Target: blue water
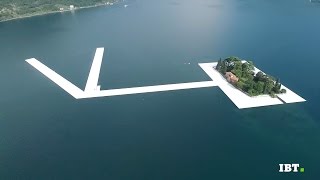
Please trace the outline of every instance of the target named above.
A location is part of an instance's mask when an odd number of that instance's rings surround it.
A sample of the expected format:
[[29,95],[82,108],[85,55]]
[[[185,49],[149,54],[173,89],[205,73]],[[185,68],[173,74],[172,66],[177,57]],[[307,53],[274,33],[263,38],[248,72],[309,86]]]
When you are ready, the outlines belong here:
[[[320,29],[320,5],[306,0],[132,0],[124,3],[130,5],[125,9],[122,4],[112,7],[100,7],[68,13],[46,15],[0,23],[0,158],[0,179],[126,179],[130,180],[153,179],[260,179],[301,179],[320,180],[320,139],[319,114],[320,86],[318,82]],[[119,88],[210,80],[197,64],[201,62],[209,62],[232,55],[254,61],[258,67],[268,73],[280,78],[282,83],[307,100],[305,103],[290,104],[239,110],[218,87],[209,88],[80,100],[76,100],[29,65],[24,60],[33,56],[84,90],[85,84],[96,47],[106,47],[99,81],[103,89]],[[279,173],[279,163],[298,163],[305,168],[305,173]]]

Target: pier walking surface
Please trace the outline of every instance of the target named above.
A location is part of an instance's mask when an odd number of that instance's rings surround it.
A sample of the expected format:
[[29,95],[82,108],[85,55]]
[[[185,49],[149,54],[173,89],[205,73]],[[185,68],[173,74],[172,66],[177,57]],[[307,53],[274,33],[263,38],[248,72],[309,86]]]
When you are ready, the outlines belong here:
[[[277,95],[280,99],[271,97],[268,95],[262,95],[254,97],[250,97],[233,86],[217,71],[213,68],[217,64],[216,62],[210,63],[199,63],[199,65],[212,80],[213,81],[207,81],[184,83],[161,85],[137,87],[106,90],[100,90],[98,83],[102,60],[103,58],[104,48],[97,48],[95,56],[92,63],[86,86],[84,91],[79,88],[40,62],[36,58],[27,59],[26,62],[27,62],[75,98],[79,99],[99,97],[114,96],[134,94],[156,92],[201,88],[218,86],[230,99],[239,109],[283,104],[283,102],[288,103],[304,102],[307,101],[283,85],[282,87],[287,90],[287,93]],[[257,68],[254,68],[256,72],[261,71]]]

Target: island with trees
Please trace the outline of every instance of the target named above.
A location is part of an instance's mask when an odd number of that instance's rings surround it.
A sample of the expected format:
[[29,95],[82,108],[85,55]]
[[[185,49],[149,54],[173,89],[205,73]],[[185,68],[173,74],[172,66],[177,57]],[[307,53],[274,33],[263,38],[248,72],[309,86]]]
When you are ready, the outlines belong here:
[[238,89],[242,91],[251,97],[255,96],[268,94],[272,97],[276,97],[276,94],[286,93],[286,89],[281,89],[281,86],[279,78],[275,78],[260,71],[255,73],[255,67],[252,61],[244,61],[236,57],[229,57],[223,60],[219,60],[215,68],[219,72],[226,78],[226,80]]
[[0,22],[3,21],[20,18],[33,16],[64,11],[68,11],[78,9],[98,6],[105,5],[110,5],[121,0],[0,0]]

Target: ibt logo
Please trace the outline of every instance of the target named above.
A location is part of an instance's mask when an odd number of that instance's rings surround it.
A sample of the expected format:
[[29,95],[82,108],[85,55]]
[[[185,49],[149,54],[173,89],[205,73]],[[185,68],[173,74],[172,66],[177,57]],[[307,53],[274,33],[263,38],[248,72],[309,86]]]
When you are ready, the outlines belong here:
[[301,173],[302,172],[304,172],[304,168],[301,167],[301,168],[298,167],[301,165],[297,164],[279,164],[279,172],[299,172],[299,169]]

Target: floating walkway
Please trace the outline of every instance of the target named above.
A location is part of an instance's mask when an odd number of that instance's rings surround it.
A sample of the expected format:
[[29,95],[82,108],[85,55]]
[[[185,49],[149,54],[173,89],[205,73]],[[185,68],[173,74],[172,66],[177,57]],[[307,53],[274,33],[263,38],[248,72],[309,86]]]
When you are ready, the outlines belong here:
[[45,65],[40,62],[34,58],[30,58],[32,59],[27,59],[26,62],[27,62],[32,66],[59,86],[67,92],[72,96],[77,99],[81,97],[83,97],[84,93],[83,91],[73,84],[58,74],[54,71],[49,68]]
[[85,92],[95,91],[99,89],[98,83],[101,66],[104,52],[104,48],[97,48],[92,64],[89,75],[87,81],[85,89]]
[[187,83],[169,84],[165,85],[145,86],[141,87],[125,88],[118,89],[104,90],[88,93],[85,93],[83,97],[80,98],[106,97],[107,96],[116,96],[134,94],[148,93],[155,92],[172,91],[177,90],[194,89],[198,88],[213,87],[218,85],[213,82],[214,81],[205,81],[201,82],[193,82]]
[[[273,98],[268,95],[263,95],[252,97],[249,96],[244,93],[232,85],[217,71],[213,68],[217,65],[217,61],[213,63],[201,63],[199,64],[201,68],[205,71],[212,80],[213,81],[218,84],[219,87],[230,99],[239,109],[257,107],[274,105],[283,104],[281,100],[277,98]],[[286,89],[288,93],[278,95],[278,97],[282,99],[285,103],[294,103],[307,101],[301,97],[293,92],[289,89],[282,85],[282,88]],[[255,68],[255,72],[261,71],[257,68]]]
[[[218,72],[214,68],[218,63],[200,63],[199,65],[212,80],[210,81],[193,82],[185,83],[172,84],[149,86],[127,88],[104,90],[100,90],[100,86],[98,84],[100,71],[104,52],[104,48],[97,48],[86,84],[85,90],[82,90],[45,65],[34,58],[25,60],[32,66],[67,92],[72,96],[77,99],[92,98],[99,97],[116,96],[134,94],[168,91],[188,89],[192,89],[210,87],[219,86],[220,88],[239,109],[274,105],[283,104],[283,102],[288,103],[293,103],[306,101],[304,99],[283,85],[282,88],[286,89],[288,93],[277,95],[281,99],[276,98],[272,98],[268,95],[264,95],[255,97],[250,97],[236,88],[226,81],[226,79]],[[257,67],[254,71],[261,71]]]
[[89,75],[87,81],[86,86],[84,91],[80,89],[69,81],[64,78],[60,75],[36,59],[34,58],[26,60],[29,64],[39,71],[48,78],[50,79],[59,86],[75,98],[78,99],[90,98],[99,97],[116,96],[134,94],[146,93],[168,91],[202,88],[218,86],[215,82],[211,81],[194,82],[173,84],[160,85],[139,87],[127,88],[116,89],[106,90],[100,90],[100,86],[98,84],[99,76],[104,52],[104,48],[97,48],[92,64]]

